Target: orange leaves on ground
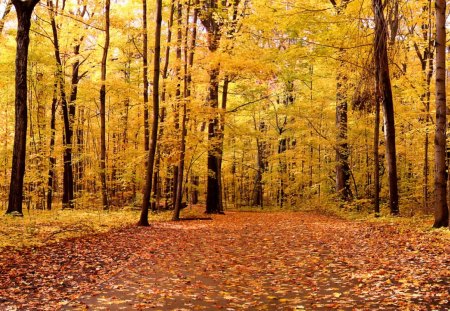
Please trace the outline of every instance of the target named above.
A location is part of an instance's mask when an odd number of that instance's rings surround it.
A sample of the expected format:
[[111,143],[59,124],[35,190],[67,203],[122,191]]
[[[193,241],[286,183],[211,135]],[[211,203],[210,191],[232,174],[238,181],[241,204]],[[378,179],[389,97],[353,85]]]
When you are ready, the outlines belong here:
[[149,228],[130,228],[88,238],[72,240],[19,254],[2,252],[0,306],[17,306],[25,308],[31,306],[50,307],[61,306],[65,309],[89,307],[93,309],[110,308],[145,310],[152,308],[163,310],[260,310],[373,309],[385,308],[418,310],[428,308],[442,310],[450,307],[448,292],[450,284],[448,238],[435,233],[420,233],[396,228],[390,225],[348,222],[335,218],[302,213],[229,213],[224,216],[214,216],[212,220],[197,220],[177,222],[158,223]]

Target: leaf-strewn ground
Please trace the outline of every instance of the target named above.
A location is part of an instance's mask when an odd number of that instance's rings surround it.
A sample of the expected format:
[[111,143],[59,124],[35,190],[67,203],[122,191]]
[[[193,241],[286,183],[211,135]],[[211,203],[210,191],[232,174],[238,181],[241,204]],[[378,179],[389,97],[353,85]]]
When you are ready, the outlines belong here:
[[446,310],[450,308],[450,245],[448,237],[435,232],[421,233],[386,224],[344,221],[336,218],[306,213],[242,213],[230,212],[223,216],[216,216],[211,220],[196,220],[156,223],[150,228],[131,227],[89,237],[72,239],[33,249],[29,248],[21,251],[5,249],[0,255],[0,310],[26,309],[47,310],[63,309],[116,310],[325,310],[333,309],[354,310]]

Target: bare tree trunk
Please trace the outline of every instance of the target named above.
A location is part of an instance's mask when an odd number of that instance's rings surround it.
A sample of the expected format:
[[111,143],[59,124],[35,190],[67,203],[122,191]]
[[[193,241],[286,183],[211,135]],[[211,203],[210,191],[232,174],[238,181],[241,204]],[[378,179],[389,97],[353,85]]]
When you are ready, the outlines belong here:
[[[380,192],[380,170],[379,147],[379,135],[380,127],[379,129],[380,119],[380,103],[379,98],[381,97],[377,94],[375,102],[375,109],[374,132],[374,142],[373,146],[374,162],[374,209],[375,217],[378,217],[380,213],[380,204],[379,200]],[[378,83],[376,83],[376,90],[380,89],[379,88]]]
[[[60,92],[63,115],[64,127],[63,144],[64,142],[64,154],[63,158],[64,162],[63,185],[63,195],[62,204],[63,208],[74,208],[73,176],[72,153],[72,142],[73,130],[72,126],[73,118],[67,100],[65,88],[65,81],[62,62],[60,52],[58,33],[58,31],[55,19],[55,9],[53,5],[53,1],[48,0],[47,5],[49,8],[53,38],[54,51],[57,69],[57,76],[60,88]],[[72,109],[74,114],[74,106]]]
[[[180,104],[182,99],[181,96],[181,83],[182,79],[181,75],[182,49],[182,5],[181,0],[177,0],[177,34],[176,55],[176,59],[175,74],[177,79],[177,83],[175,95],[175,104],[173,107],[175,134],[176,136],[180,136]],[[173,165],[172,194],[172,203],[175,207],[177,196],[178,184],[183,182],[178,179],[179,175],[179,166],[177,165]]]
[[[172,34],[172,30],[173,20],[175,5],[175,0],[171,0],[171,7],[169,15],[167,35],[167,40],[165,50],[165,57],[164,64],[162,72],[162,85],[161,100],[163,106],[166,101],[166,89],[165,82],[168,76],[168,71],[170,56],[170,49]],[[153,181],[152,186],[152,192],[155,200],[151,202],[152,210],[157,210],[157,206],[159,206],[160,196],[161,192],[159,188],[161,187],[159,180],[159,172],[161,160],[161,148],[157,148]],[[161,107],[160,119],[160,123],[158,137],[158,141],[162,141],[161,140],[164,134],[164,125],[166,113],[166,107]]]
[[346,73],[344,73],[343,51],[340,51],[339,57],[340,61],[337,79],[336,106],[336,120],[337,136],[336,159],[336,191],[342,201],[349,201],[352,195],[350,185],[350,172],[349,161],[350,151],[348,143],[348,105],[346,95],[347,80]]
[[18,23],[16,41],[17,41],[16,56],[16,61],[15,98],[15,129],[13,153],[11,179],[7,214],[12,213],[22,214],[23,184],[25,172],[26,139],[27,131],[27,65],[28,57],[29,35],[31,24],[31,16],[34,9],[39,0],[30,0],[26,1],[14,0],[12,2],[16,10]]
[[[208,137],[209,147],[207,161],[208,174],[207,181],[207,187],[206,210],[207,213],[220,213],[220,201],[219,203],[220,195],[219,172],[219,165],[217,140],[219,125],[218,115],[209,120],[208,131]],[[219,67],[212,67],[209,72],[210,79],[209,86],[209,90],[207,99],[209,106],[215,110],[218,108],[218,94],[219,80],[218,82],[219,71]]]
[[54,179],[55,173],[56,159],[54,155],[55,138],[56,122],[56,113],[57,97],[58,79],[55,74],[55,79],[53,95],[51,109],[50,132],[50,143],[49,150],[50,148],[49,161],[49,169],[47,187],[47,209],[50,210],[52,209],[53,194],[54,186]]
[[153,76],[153,91],[152,95],[153,103],[153,119],[150,144],[148,156],[146,178],[146,183],[144,191],[143,201],[140,218],[138,225],[141,226],[149,226],[148,217],[152,185],[153,173],[157,143],[158,133],[159,109],[159,91],[160,69],[160,62],[159,60],[161,52],[161,44],[160,46],[161,36],[162,10],[162,0],[157,0],[155,36],[155,44]]
[[143,87],[144,109],[144,134],[145,144],[144,142],[145,151],[148,152],[149,148],[149,138],[150,134],[149,127],[149,111],[148,106],[149,98],[148,89],[149,91],[148,73],[148,37],[147,14],[147,0],[142,0],[143,10],[143,50],[142,54],[143,58]]
[[446,0],[436,0],[436,53],[436,118],[435,141],[435,210],[433,227],[437,228],[442,227],[448,227],[449,223],[449,212],[447,203],[446,148],[446,59]]
[[100,100],[101,135],[100,139],[101,141],[100,174],[102,189],[102,205],[104,210],[108,210],[109,208],[108,204],[106,162],[106,67],[109,47],[110,41],[110,0],[106,0],[105,5],[105,41],[103,49],[103,54],[101,64],[101,77]]
[[[191,86],[192,78],[191,71],[194,61],[194,51],[196,43],[196,37],[197,33],[196,29],[197,17],[198,12],[196,8],[194,11],[192,36],[189,48],[187,43],[189,30],[189,16],[190,2],[188,5],[186,17],[185,45],[184,54],[184,98],[182,106],[181,136],[180,141],[180,155],[178,167],[178,182],[176,192],[176,197],[173,218],[173,220],[179,220],[179,215],[182,207],[183,187],[183,179],[185,162],[186,142],[187,129],[186,125],[187,119],[187,102],[191,100]],[[189,49],[189,57],[188,54],[188,47]]]
[[372,0],[373,9],[375,20],[375,27],[374,50],[376,73],[376,77],[379,87],[378,93],[381,98],[383,109],[385,129],[386,149],[386,157],[388,169],[389,191],[389,205],[391,214],[395,215],[399,214],[397,166],[396,161],[395,125],[394,118],[394,109],[388,61],[386,23],[383,12],[382,0]]

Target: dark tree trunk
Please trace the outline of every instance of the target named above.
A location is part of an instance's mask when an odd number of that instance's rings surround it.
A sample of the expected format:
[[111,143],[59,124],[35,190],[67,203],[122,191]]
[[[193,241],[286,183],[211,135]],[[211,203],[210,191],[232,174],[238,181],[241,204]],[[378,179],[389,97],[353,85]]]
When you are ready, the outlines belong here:
[[188,5],[186,17],[186,22],[184,58],[184,98],[182,106],[181,134],[180,145],[180,155],[178,167],[178,182],[176,190],[176,196],[173,220],[179,220],[179,215],[182,207],[183,187],[183,181],[185,161],[186,144],[187,126],[186,128],[187,116],[187,102],[190,101],[191,91],[191,84],[192,80],[191,71],[194,61],[194,51],[196,43],[196,37],[197,33],[196,29],[197,17],[197,10],[194,10],[192,35],[189,50],[189,56],[188,53],[188,45],[187,43],[189,31],[189,16],[190,2]]
[[[162,74],[162,85],[161,100],[163,106],[166,101],[166,90],[165,81],[168,76],[168,72],[170,56],[170,48],[172,35],[173,15],[174,17],[175,0],[171,0],[171,7],[169,15],[167,35],[167,40],[165,50],[165,57],[163,69]],[[157,148],[155,163],[154,175],[152,185],[153,191],[152,189],[153,196],[156,198],[151,203],[152,210],[157,210],[157,206],[159,206],[160,195],[161,191],[158,189],[160,188],[159,181],[159,173],[161,158],[161,148]],[[158,137],[158,141],[162,141],[161,140],[164,134],[165,111],[167,110],[162,106],[160,116],[160,123]]]
[[18,24],[16,40],[17,41],[16,54],[16,59],[15,98],[15,129],[13,153],[10,187],[8,206],[6,213],[15,213],[22,215],[23,184],[25,172],[26,140],[27,130],[27,65],[28,57],[29,35],[31,24],[31,16],[34,9],[39,0],[31,0],[27,1],[13,0],[12,2],[16,9]]
[[[220,68],[219,64],[213,64],[209,71],[209,80],[208,91],[206,101],[208,108],[209,106],[215,115],[210,118],[208,128],[208,139],[207,176],[206,213],[220,213],[221,204],[220,201],[220,193],[219,150],[218,138],[219,134],[219,116],[217,115],[218,105],[219,74]],[[222,21],[215,18],[213,12],[218,6],[218,1],[214,0],[204,4],[204,8],[201,8],[199,14],[201,21],[207,32],[208,48],[211,54],[217,51],[220,41],[221,35]]]
[[[380,192],[380,170],[379,147],[379,134],[380,130],[379,126],[380,122],[380,105],[379,96],[378,94],[375,103],[374,138],[373,150],[374,156],[374,209],[375,217],[378,217],[380,213],[380,204],[379,200]],[[377,91],[379,88],[377,82],[376,87]]]
[[[209,147],[207,159],[207,167],[208,169],[207,184],[206,213],[220,213],[220,201],[219,162],[219,154],[217,138],[219,127],[219,120],[217,115],[209,120],[208,131],[208,139]],[[217,111],[218,105],[218,94],[219,80],[218,82],[219,70],[218,66],[209,70],[210,81],[207,100],[210,107]]]
[[143,58],[143,88],[144,110],[144,137],[145,141],[144,143],[145,151],[148,152],[149,148],[149,138],[150,134],[149,127],[149,111],[148,106],[149,98],[148,89],[149,91],[148,73],[148,37],[147,14],[147,0],[142,0],[143,10],[143,50],[142,54]]
[[[255,183],[253,193],[253,197],[252,204],[255,206],[259,206],[263,207],[263,191],[262,176],[266,169],[265,160],[265,146],[264,142],[262,142],[260,138],[256,138],[257,152],[257,170],[255,178]],[[258,127],[255,118],[254,123],[255,129],[261,133],[261,136],[263,136],[266,129],[264,122],[260,122]]]
[[[175,52],[176,50],[176,60],[175,73],[177,80],[177,84],[175,94],[176,99],[173,108],[174,122],[175,132],[175,136],[180,136],[180,106],[182,98],[181,97],[181,86],[182,78],[181,74],[182,50],[182,5],[181,0],[178,0],[176,5],[177,17],[177,42]],[[179,164],[173,166],[172,194],[172,202],[175,207],[177,197],[177,191],[179,183],[182,183],[182,180],[179,180]]]
[[385,129],[386,149],[386,157],[388,169],[389,191],[389,205],[391,214],[395,215],[399,214],[398,182],[397,174],[396,155],[395,130],[393,97],[392,93],[388,61],[386,23],[383,12],[382,0],[372,0],[373,12],[374,12],[375,22],[374,53],[376,73],[376,78],[379,88],[377,92],[381,98],[383,109]]
[[434,183],[435,191],[435,205],[434,222],[433,227],[437,228],[442,227],[447,227],[449,224],[449,212],[447,202],[446,150],[446,61],[446,0],[436,0],[436,87],[436,118],[435,141],[435,179]]
[[143,198],[143,201],[140,218],[138,225],[143,226],[149,226],[148,217],[150,202],[154,166],[157,143],[158,133],[159,109],[159,91],[160,69],[160,64],[161,44],[160,46],[161,36],[162,10],[162,0],[157,0],[155,35],[155,44],[153,76],[153,91],[152,95],[153,103],[153,119],[151,135],[148,157],[146,175],[146,181]]
[[52,102],[51,109],[50,132],[50,143],[49,150],[50,148],[49,163],[49,169],[47,187],[47,209],[50,210],[52,209],[53,194],[54,186],[55,169],[56,163],[56,159],[54,155],[55,138],[56,122],[56,109],[57,103],[58,97],[57,99],[58,80],[55,75],[55,81]]
[[342,201],[349,201],[352,195],[350,185],[350,175],[349,158],[350,152],[348,142],[348,106],[346,92],[347,83],[348,78],[344,72],[343,52],[341,51],[339,55],[340,65],[339,72],[337,78],[336,113],[337,142],[336,155],[336,191]]
[[62,68],[63,67],[59,48],[59,41],[56,22],[55,19],[55,14],[52,0],[48,0],[47,4],[49,8],[53,37],[54,51],[57,69],[57,76],[59,84],[64,124],[64,133],[63,137],[64,149],[63,161],[64,165],[63,180],[63,189],[62,208],[74,208],[73,176],[72,153],[72,146],[73,126],[72,128],[73,117],[70,110],[74,110],[75,108],[69,108],[65,88],[64,74]]
[[218,156],[218,171],[219,191],[219,211],[222,215],[224,212],[224,189],[222,181],[223,181],[222,176],[222,169],[223,147],[225,127],[225,114],[227,106],[228,95],[228,91],[230,80],[229,76],[225,75],[223,84],[222,93],[222,105],[220,113],[219,129],[218,138],[218,150],[217,148]]
[[101,65],[101,77],[100,100],[100,107],[101,129],[101,138],[100,136],[101,144],[100,167],[100,174],[102,189],[102,203],[103,209],[108,210],[109,208],[108,204],[106,162],[106,69],[107,59],[110,41],[110,0],[106,0],[105,5],[105,41],[103,49],[103,53]]

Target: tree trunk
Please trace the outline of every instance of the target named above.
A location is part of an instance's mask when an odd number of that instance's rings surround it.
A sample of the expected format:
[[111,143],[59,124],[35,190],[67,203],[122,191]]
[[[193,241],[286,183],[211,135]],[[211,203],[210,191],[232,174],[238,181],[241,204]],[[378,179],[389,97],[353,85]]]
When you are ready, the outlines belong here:
[[[209,120],[208,131],[208,141],[209,147],[207,159],[207,168],[208,168],[207,185],[206,213],[220,213],[220,201],[219,166],[219,154],[217,138],[218,136],[219,124],[218,116],[216,115]],[[218,79],[219,73],[219,67],[217,66],[209,70],[210,81],[207,100],[209,107],[216,111],[218,107],[218,91],[219,83]]]
[[[168,76],[168,72],[170,56],[170,49],[172,34],[172,30],[173,20],[175,5],[175,0],[172,0],[168,23],[167,38],[165,50],[165,57],[164,64],[162,72],[162,82],[161,101],[163,106],[166,101],[166,87],[165,82]],[[157,210],[157,206],[159,206],[160,195],[162,191],[160,189],[161,185],[159,185],[159,171],[161,159],[161,148],[157,148],[155,163],[154,175],[152,185],[153,190],[152,190],[155,200],[151,202],[152,210]],[[161,107],[160,119],[160,123],[158,137],[158,141],[162,141],[161,140],[164,134],[164,129],[165,115],[166,107]]]
[[31,0],[27,1],[13,0],[12,2],[15,7],[18,20],[16,42],[17,40],[15,70],[16,74],[15,83],[15,129],[13,153],[10,187],[8,206],[6,214],[15,213],[22,215],[23,184],[25,172],[26,138],[27,132],[27,67],[28,57],[29,35],[31,24],[31,16],[34,9],[39,0]]
[[140,218],[138,225],[143,226],[149,226],[148,217],[149,212],[153,173],[157,143],[158,133],[159,109],[159,90],[160,68],[160,61],[161,47],[160,43],[161,35],[162,11],[162,0],[157,0],[156,15],[155,40],[155,44],[153,76],[153,91],[152,95],[153,103],[153,119],[150,144],[148,156],[146,176],[146,181],[143,198],[143,201]]
[[187,129],[186,125],[187,119],[187,102],[191,100],[191,84],[192,80],[191,71],[194,61],[194,51],[196,43],[196,37],[197,33],[196,28],[198,10],[194,10],[192,35],[189,50],[189,57],[188,54],[188,43],[187,43],[189,31],[189,16],[190,2],[188,5],[186,17],[186,23],[184,57],[184,98],[182,106],[181,136],[180,141],[180,155],[178,167],[178,182],[176,192],[176,197],[173,220],[179,220],[179,214],[182,208],[183,186],[183,179],[185,162],[186,142]]
[[55,14],[53,3],[53,1],[47,0],[47,6],[49,7],[49,11],[53,36],[54,51],[57,69],[57,78],[59,83],[64,125],[64,133],[63,138],[64,150],[63,161],[64,165],[63,180],[63,189],[62,208],[74,208],[73,176],[72,153],[72,143],[73,129],[72,125],[73,121],[73,117],[71,113],[75,108],[69,108],[65,88],[65,81],[62,62],[60,54],[58,32],[55,18]]
[[350,151],[348,143],[348,106],[346,93],[347,81],[348,79],[344,71],[345,69],[343,59],[343,51],[340,51],[339,58],[340,62],[339,66],[337,79],[336,106],[336,119],[337,137],[336,160],[336,191],[342,201],[349,201],[352,195],[350,185],[350,174],[349,159]]
[[106,69],[107,59],[110,41],[110,0],[106,0],[105,5],[105,41],[103,49],[103,53],[101,65],[101,77],[100,100],[101,136],[100,138],[101,142],[100,172],[101,183],[102,187],[102,205],[104,210],[109,210],[108,202],[106,168]]
[[435,189],[435,210],[433,227],[437,228],[442,227],[447,227],[449,224],[449,212],[447,202],[447,194],[446,150],[446,61],[446,31],[445,27],[446,21],[446,0],[436,0],[435,10],[436,8],[436,118],[435,141],[435,179],[434,183]]
[[396,158],[395,128],[394,115],[394,109],[388,61],[386,23],[383,12],[382,0],[372,0],[373,12],[374,12],[375,22],[374,53],[376,73],[376,78],[379,88],[377,91],[381,99],[383,107],[386,147],[386,157],[388,169],[389,191],[389,205],[391,214],[395,215],[399,214],[398,189],[398,184]]
[[148,92],[149,88],[148,75],[148,38],[147,15],[147,0],[142,0],[143,10],[143,50],[142,54],[143,58],[143,88],[144,110],[144,137],[145,141],[144,146],[146,153],[149,149],[149,138],[150,134],[149,129],[149,110],[148,108],[149,96]]
[[51,109],[50,132],[50,144],[49,148],[50,152],[49,157],[49,169],[47,187],[47,209],[50,210],[52,209],[53,194],[54,186],[54,179],[55,173],[56,159],[54,155],[55,138],[56,122],[56,113],[57,97],[58,79],[55,75],[55,81],[52,102]]
[[[375,102],[375,109],[374,132],[374,142],[373,146],[374,162],[374,209],[375,217],[378,217],[380,213],[380,204],[379,200],[380,192],[380,170],[379,147],[379,135],[380,127],[379,129],[380,119],[380,103],[379,98],[381,97],[377,94]],[[376,85],[376,90],[379,90],[378,83]]]

